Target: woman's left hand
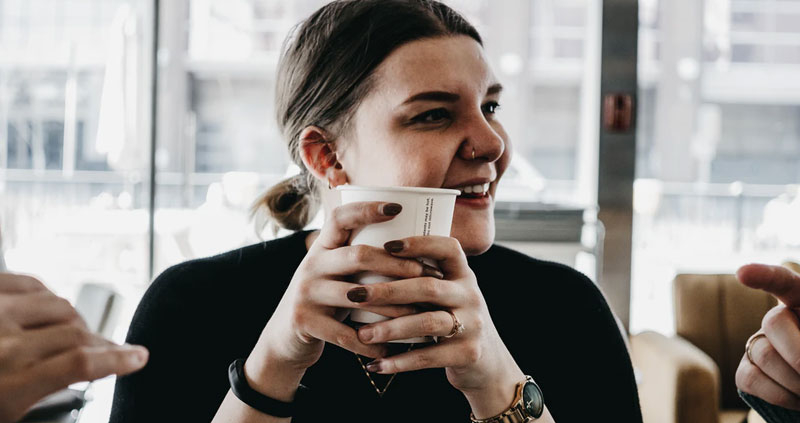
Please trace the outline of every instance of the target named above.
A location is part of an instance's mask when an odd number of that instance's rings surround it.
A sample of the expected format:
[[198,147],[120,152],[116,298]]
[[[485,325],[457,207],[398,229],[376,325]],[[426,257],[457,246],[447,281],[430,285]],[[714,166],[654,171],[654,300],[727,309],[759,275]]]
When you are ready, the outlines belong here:
[[[411,258],[429,258],[437,261],[444,276],[441,280],[434,277],[421,277],[361,286],[352,289],[354,295],[348,294],[351,298],[364,297],[364,302],[374,305],[424,304],[432,306],[430,310],[363,326],[357,334],[363,343],[379,343],[422,336],[438,336],[438,344],[373,361],[367,367],[372,372],[387,374],[430,368],[445,368],[448,380],[455,388],[468,395],[493,387],[503,387],[503,392],[525,378],[494,327],[475,275],[468,266],[466,257],[460,244],[455,238],[438,236],[418,236],[390,242],[385,245],[386,251],[396,257]],[[447,310],[451,311],[464,327],[464,332],[445,339],[454,329],[454,319]]]

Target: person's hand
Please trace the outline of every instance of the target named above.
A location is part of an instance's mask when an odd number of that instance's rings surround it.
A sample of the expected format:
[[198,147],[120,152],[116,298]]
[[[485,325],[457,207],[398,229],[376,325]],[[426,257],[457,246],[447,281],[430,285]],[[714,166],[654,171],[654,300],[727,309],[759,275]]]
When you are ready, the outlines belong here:
[[[360,342],[355,330],[342,322],[351,308],[359,308],[389,317],[395,317],[415,313],[417,309],[411,306],[358,304],[348,299],[347,292],[356,285],[348,281],[349,277],[360,272],[370,271],[397,278],[410,278],[438,272],[415,260],[393,257],[380,248],[363,245],[347,246],[352,231],[367,225],[388,221],[400,212],[400,205],[380,202],[360,202],[343,205],[333,210],[304,259],[298,267],[285,293],[267,324],[245,365],[245,373],[258,388],[260,379],[275,379],[274,369],[292,368],[300,373],[314,364],[321,356],[325,341],[355,353],[372,358],[387,355],[387,346]],[[266,360],[278,361],[281,365],[267,366]],[[264,367],[270,367],[273,372],[265,372]]]
[[745,353],[738,367],[735,378],[737,386],[740,390],[760,398],[769,403],[793,410],[800,410],[800,319],[800,276],[785,267],[751,264],[740,268],[737,273],[740,282],[749,287],[766,291],[782,302],[767,313],[763,319],[761,329],[755,334],[764,334],[753,338],[750,348],[750,360]]
[[8,273],[0,273],[0,423],[9,423],[19,420],[31,406],[44,397],[77,382],[95,380],[112,374],[123,375],[142,369],[148,358],[148,351],[141,346],[117,345],[89,331],[80,317],[68,301],[53,294],[39,281],[32,277]]
[[[492,321],[475,275],[468,265],[465,254],[458,240],[450,237],[432,236],[418,236],[390,242],[384,248],[394,256],[406,258],[429,258],[438,262],[444,275],[443,279],[419,277],[353,288],[365,299],[361,304],[370,306],[430,304],[430,310],[364,326],[359,329],[359,339],[371,345],[420,336],[439,336],[438,344],[377,360],[369,365],[367,369],[380,373],[406,372],[426,368],[445,368],[448,382],[467,396],[486,389],[498,389],[499,395],[505,395],[501,401],[507,402],[515,384],[523,380],[524,376],[500,337]],[[464,332],[446,339],[455,329],[452,312],[464,327]]]

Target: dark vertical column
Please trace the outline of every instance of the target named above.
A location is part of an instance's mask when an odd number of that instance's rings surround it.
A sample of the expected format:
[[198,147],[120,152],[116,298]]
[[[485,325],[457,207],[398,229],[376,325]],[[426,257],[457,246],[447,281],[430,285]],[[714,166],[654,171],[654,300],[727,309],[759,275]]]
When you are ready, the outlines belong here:
[[[626,328],[629,326],[631,273],[633,185],[635,170],[636,132],[634,118],[630,127],[624,130],[609,130],[601,125],[600,134],[598,173],[598,190],[599,218],[606,227],[606,233],[603,263],[603,274],[600,280],[600,285],[609,300],[612,309],[622,321]],[[603,0],[602,37],[601,97],[617,93],[630,97],[636,111],[637,84],[638,0]]]

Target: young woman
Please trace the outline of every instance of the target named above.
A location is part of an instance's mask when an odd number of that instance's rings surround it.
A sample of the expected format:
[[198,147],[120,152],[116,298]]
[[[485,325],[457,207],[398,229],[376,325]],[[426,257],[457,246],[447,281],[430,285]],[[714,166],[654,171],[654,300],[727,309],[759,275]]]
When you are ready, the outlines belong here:
[[[630,359],[613,316],[601,293],[589,279],[567,267],[534,259],[494,244],[493,202],[497,186],[510,161],[512,146],[496,115],[503,89],[487,63],[478,31],[449,7],[431,0],[356,0],[331,2],[303,22],[288,39],[278,72],[276,110],[290,153],[303,173],[272,188],[260,201],[277,223],[292,230],[302,230],[321,203],[327,218],[321,231],[306,231],[213,257],[180,264],[164,272],[145,294],[130,328],[128,341],[148,347],[151,361],[141,372],[118,380],[111,422],[153,421],[292,422],[481,421],[640,422],[641,416]],[[451,237],[413,237],[388,243],[384,249],[347,246],[352,229],[391,219],[404,211],[393,203],[361,203],[339,206],[336,186],[343,184],[461,188],[477,186],[478,191],[457,198]],[[345,323],[346,309],[367,309],[393,319],[356,329]],[[395,277],[398,281],[362,287],[348,282],[353,274],[367,270]],[[426,335],[440,336],[438,343],[393,347],[387,341]],[[421,265],[415,257],[436,258],[440,270]],[[246,357],[243,367],[230,364]]]

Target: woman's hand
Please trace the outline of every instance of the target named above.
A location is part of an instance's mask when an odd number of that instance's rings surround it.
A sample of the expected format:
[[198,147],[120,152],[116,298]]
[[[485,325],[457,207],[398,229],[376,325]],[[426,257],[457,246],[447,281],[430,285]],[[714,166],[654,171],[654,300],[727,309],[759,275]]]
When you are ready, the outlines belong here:
[[18,421],[30,407],[47,395],[64,388],[73,383],[97,379],[113,374],[124,375],[141,369],[148,360],[148,351],[141,346],[117,345],[89,331],[83,321],[68,301],[53,294],[39,281],[31,277],[8,273],[0,273],[0,423]]
[[739,280],[748,287],[764,290],[783,302],[769,311],[763,319],[761,329],[756,333],[765,335],[754,338],[750,348],[750,361],[745,353],[736,372],[736,384],[740,390],[760,398],[769,403],[793,410],[800,410],[800,324],[798,318],[800,314],[800,276],[785,267],[754,264],[741,267],[737,273]]
[[[258,386],[263,379],[265,391],[269,390],[267,381],[275,379],[275,369],[288,369],[297,376],[320,358],[326,341],[358,354],[372,358],[386,356],[387,346],[361,342],[354,329],[342,323],[347,314],[347,309],[359,308],[389,317],[397,317],[415,313],[417,308],[407,305],[383,305],[361,304],[350,301],[347,294],[355,285],[347,279],[358,272],[371,271],[401,279],[441,273],[412,259],[393,257],[382,249],[363,245],[347,246],[352,231],[367,225],[387,221],[401,212],[400,204],[377,202],[349,203],[334,209],[306,256],[297,269],[284,295],[261,335],[257,345],[245,364],[246,375]],[[291,382],[300,381],[295,376]]]
[[[434,236],[418,236],[390,242],[384,248],[395,257],[412,258],[424,257],[438,261],[444,275],[443,279],[419,277],[353,288],[363,299],[362,306],[430,304],[431,310],[364,326],[359,329],[359,337],[364,343],[373,345],[395,340],[421,336],[439,336],[438,344],[377,360],[368,366],[369,370],[379,373],[404,372],[427,368],[445,368],[448,381],[469,398],[484,395],[487,389],[496,397],[501,411],[507,407],[517,383],[524,380],[524,376],[495,329],[475,275],[468,266],[466,257],[459,242],[455,238]],[[446,309],[452,312],[464,326],[464,332],[451,338],[441,338],[450,334],[454,327],[454,320]]]

